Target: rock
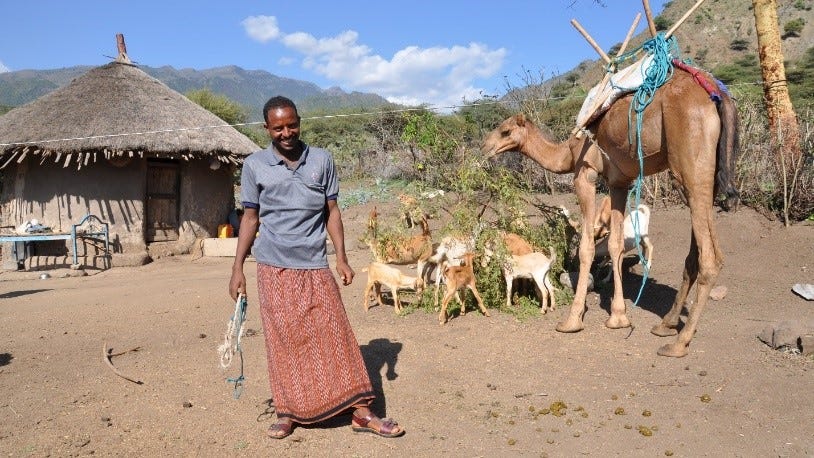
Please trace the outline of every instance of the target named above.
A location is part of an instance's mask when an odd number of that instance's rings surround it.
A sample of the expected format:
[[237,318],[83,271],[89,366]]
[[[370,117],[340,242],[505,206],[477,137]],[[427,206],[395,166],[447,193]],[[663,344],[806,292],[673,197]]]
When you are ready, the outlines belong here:
[[799,283],[792,286],[792,291],[809,301],[814,300],[814,284],[801,284]]
[[[814,336],[814,320],[803,321],[799,320],[787,320],[768,325],[758,336],[759,339],[774,349],[784,348],[801,348],[802,337]],[[806,339],[809,348],[812,349],[812,342]]]
[[[574,286],[578,280],[579,272],[564,272],[559,276],[560,283],[564,286],[574,290]],[[593,291],[594,286],[594,282],[592,274],[588,273],[588,292]]]
[[720,285],[713,288],[712,289],[709,294],[710,299],[715,301],[719,301],[725,298],[728,292],[727,286]]
[[814,334],[808,334],[800,337],[799,342],[799,347],[803,356],[809,356],[814,355]]

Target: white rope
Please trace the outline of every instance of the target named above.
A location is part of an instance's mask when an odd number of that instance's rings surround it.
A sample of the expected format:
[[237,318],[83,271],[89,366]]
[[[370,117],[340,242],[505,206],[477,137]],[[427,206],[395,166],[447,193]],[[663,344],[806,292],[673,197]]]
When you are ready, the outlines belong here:
[[218,352],[220,356],[220,364],[222,368],[228,368],[231,364],[234,354],[240,351],[240,342],[245,330],[246,298],[244,293],[239,294],[235,305],[235,309],[234,313],[227,324],[227,329],[225,334],[224,343],[218,347]]

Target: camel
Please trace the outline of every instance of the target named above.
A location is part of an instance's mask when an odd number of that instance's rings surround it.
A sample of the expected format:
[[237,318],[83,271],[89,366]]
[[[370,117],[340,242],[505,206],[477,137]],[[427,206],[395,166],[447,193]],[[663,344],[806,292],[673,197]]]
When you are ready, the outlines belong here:
[[[714,197],[722,195],[724,209],[736,208],[739,200],[732,178],[737,152],[737,115],[734,101],[724,92],[718,105],[711,100],[709,95],[687,72],[676,70],[668,81],[658,90],[643,115],[641,134],[644,175],[651,175],[669,169],[672,179],[691,211],[692,237],[683,272],[683,279],[671,309],[650,332],[658,336],[677,336],[676,341],[658,348],[659,356],[684,357],[723,262],[713,217]],[[622,293],[621,261],[623,242],[622,222],[628,190],[639,174],[640,169],[634,132],[630,132],[633,144],[629,139],[628,111],[632,100],[632,93],[615,101],[606,112],[586,126],[587,132],[574,133],[567,140],[557,143],[521,114],[508,118],[484,138],[482,149],[487,159],[508,151],[519,151],[555,174],[574,173],[573,184],[584,221],[594,222],[596,207],[596,182],[602,176],[610,190],[612,208],[609,247],[612,264],[614,289],[606,327],[614,329],[631,327]],[[594,259],[595,245],[591,224],[582,223],[579,250],[579,277],[569,313],[555,328],[562,333],[582,331],[589,272]],[[696,285],[696,301],[689,307],[688,320],[678,333],[681,311],[692,285]]]

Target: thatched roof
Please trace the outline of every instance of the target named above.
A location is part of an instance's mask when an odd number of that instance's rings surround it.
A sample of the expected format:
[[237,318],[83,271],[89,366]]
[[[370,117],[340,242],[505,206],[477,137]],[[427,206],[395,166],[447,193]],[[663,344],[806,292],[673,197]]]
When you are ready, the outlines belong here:
[[51,160],[80,168],[98,160],[132,157],[155,157],[185,159],[215,157],[223,162],[238,163],[245,156],[260,148],[248,138],[216,116],[128,62],[120,60],[92,69],[69,84],[30,103],[14,109],[0,117],[0,169],[13,161],[21,162],[29,154],[41,156],[41,162]]

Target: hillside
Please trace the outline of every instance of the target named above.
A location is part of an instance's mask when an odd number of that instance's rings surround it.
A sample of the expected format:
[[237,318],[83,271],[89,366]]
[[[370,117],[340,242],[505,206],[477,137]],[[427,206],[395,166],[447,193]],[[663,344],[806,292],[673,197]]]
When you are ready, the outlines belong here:
[[[310,82],[277,76],[262,70],[246,70],[236,66],[226,66],[203,70],[185,69],[176,69],[170,66],[165,66],[156,68],[141,66],[142,70],[182,94],[194,89],[209,89],[216,93],[224,95],[246,107],[251,121],[260,120],[263,103],[271,96],[278,94],[285,94],[293,99],[304,111],[320,109],[331,110],[346,108],[374,108],[389,104],[386,100],[378,95],[356,92],[348,93],[336,87],[325,90]],[[87,65],[51,70],[24,70],[4,73],[0,73],[0,106],[19,106],[34,100],[68,83],[73,79],[91,69]]]
[[[752,2],[744,0],[707,0],[674,32],[683,58],[690,58],[697,65],[710,71],[722,64],[731,63],[749,54],[758,55]],[[778,0],[778,18],[782,35],[786,24],[795,20],[805,21],[799,36],[785,36],[782,42],[783,55],[787,61],[800,59],[814,42],[814,0]],[[667,30],[695,4],[697,0],[674,0],[666,3],[662,14],[655,18],[658,25]],[[602,79],[603,63],[599,58],[582,64],[573,70],[579,75],[578,82],[587,89],[591,87]],[[600,43],[605,51],[616,50],[624,38],[631,22],[613,25],[618,31],[619,42],[615,44]],[[649,32],[635,36],[627,50],[633,49],[649,37]],[[607,8],[613,8],[609,2]],[[643,14],[642,22],[646,21]]]

